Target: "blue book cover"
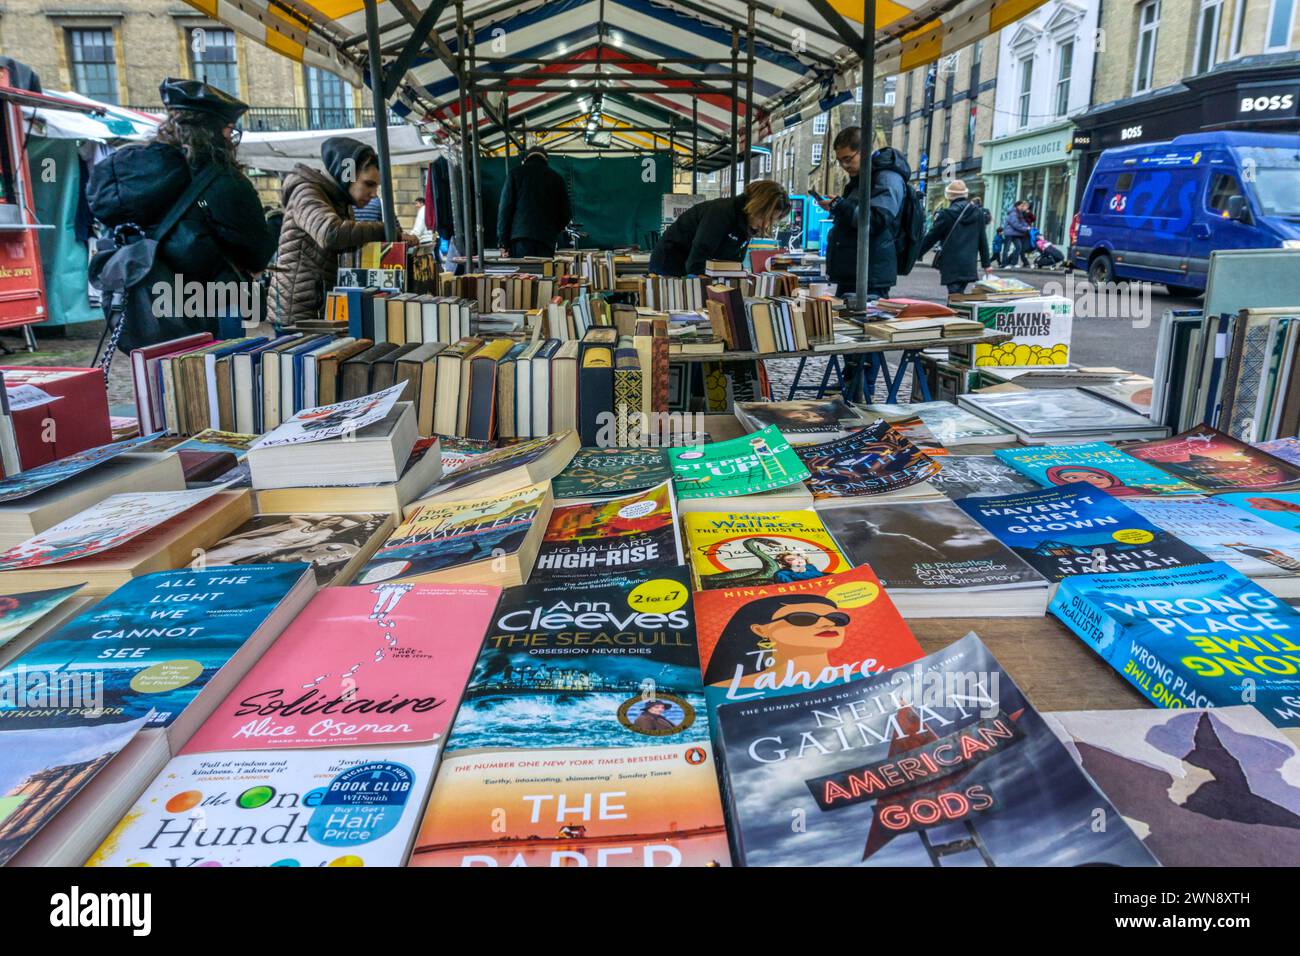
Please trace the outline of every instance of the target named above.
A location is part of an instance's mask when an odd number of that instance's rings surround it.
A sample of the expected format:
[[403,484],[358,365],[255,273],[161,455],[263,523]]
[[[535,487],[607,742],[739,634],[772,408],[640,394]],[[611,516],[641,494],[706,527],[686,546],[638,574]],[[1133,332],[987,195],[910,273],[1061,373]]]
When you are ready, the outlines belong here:
[[1050,582],[1058,582],[1070,575],[1149,570],[1205,563],[1209,559],[1186,543],[1160,528],[1100,490],[1076,490],[1065,487],[994,498],[965,498],[955,503]]
[[1198,493],[1199,489],[1104,442],[998,449],[993,452],[1000,460],[1043,487],[1062,486],[1081,482],[1103,491],[1113,497]]
[[260,627],[310,568],[307,564],[287,563],[157,572],[133,580],[55,630],[0,671],[0,686],[14,691],[0,695],[0,733],[13,729],[84,726],[90,723],[128,721],[154,712],[147,727],[168,727]]
[[1215,496],[1217,500],[1224,501],[1257,517],[1289,530],[1300,532],[1300,492],[1276,492],[1258,491],[1222,493]]
[[1155,705],[1168,708],[1197,708],[1254,704],[1276,727],[1300,728],[1300,617],[1287,603],[1220,561],[1196,566],[1129,574],[1125,573],[1073,577],[1063,582],[1048,609]]

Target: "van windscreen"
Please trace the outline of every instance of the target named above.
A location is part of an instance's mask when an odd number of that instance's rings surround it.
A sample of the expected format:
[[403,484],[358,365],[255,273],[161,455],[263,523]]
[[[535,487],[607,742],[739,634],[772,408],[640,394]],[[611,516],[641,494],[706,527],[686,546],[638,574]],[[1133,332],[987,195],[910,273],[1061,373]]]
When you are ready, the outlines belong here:
[[1269,217],[1300,218],[1300,145],[1292,148],[1276,147],[1240,147],[1234,150],[1241,164],[1242,178],[1250,185],[1262,214]]

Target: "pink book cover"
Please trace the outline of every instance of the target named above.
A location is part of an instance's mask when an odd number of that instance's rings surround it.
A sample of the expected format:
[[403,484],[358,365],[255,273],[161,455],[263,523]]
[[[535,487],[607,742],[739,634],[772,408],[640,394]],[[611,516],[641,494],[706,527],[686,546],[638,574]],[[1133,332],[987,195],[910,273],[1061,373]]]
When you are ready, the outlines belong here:
[[380,583],[374,586],[332,587],[318,593],[187,743],[181,753],[416,743],[438,740],[449,730],[501,590],[495,586]]

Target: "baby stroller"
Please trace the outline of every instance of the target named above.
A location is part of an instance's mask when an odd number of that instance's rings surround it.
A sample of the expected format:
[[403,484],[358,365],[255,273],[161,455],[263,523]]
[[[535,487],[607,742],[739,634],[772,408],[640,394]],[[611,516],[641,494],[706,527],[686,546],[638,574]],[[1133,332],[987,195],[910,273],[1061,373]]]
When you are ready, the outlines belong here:
[[1035,268],[1044,269],[1054,269],[1065,261],[1065,256],[1059,249],[1043,237],[1040,231],[1036,229],[1031,229],[1030,238],[1033,245],[1038,251],[1038,255],[1034,262]]

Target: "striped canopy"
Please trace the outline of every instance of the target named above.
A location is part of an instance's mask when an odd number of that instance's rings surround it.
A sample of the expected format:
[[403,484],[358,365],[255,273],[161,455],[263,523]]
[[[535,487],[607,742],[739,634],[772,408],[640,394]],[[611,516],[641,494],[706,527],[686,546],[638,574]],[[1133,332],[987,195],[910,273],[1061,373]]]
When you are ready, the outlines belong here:
[[[739,35],[739,73],[746,73],[752,7],[754,142],[855,95],[860,60],[848,41],[862,30],[862,4],[853,0],[621,0],[464,0],[465,52],[484,75],[474,80],[490,108],[479,111],[478,135],[485,150],[505,149],[504,117],[513,134],[526,127],[531,139],[560,149],[581,148],[591,112],[599,112],[599,128],[610,133],[615,146],[668,149],[689,155],[696,135],[701,156],[731,157],[731,116],[737,113],[739,136],[744,137],[747,83],[741,77],[734,100],[732,81],[715,77],[731,73],[733,30]],[[303,64],[335,72],[356,83],[369,83],[364,0],[187,0],[192,6]],[[929,63],[1019,19],[1045,0],[876,0],[876,76],[887,76]],[[460,97],[453,64],[459,51],[456,3],[447,1],[436,21],[437,42],[422,49],[401,79],[393,109],[447,137],[458,135],[459,110],[469,102]],[[381,0],[377,8],[386,65],[403,49],[425,9],[441,0]],[[831,8],[838,31],[818,9]]]

